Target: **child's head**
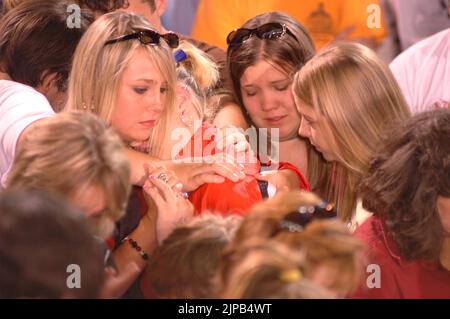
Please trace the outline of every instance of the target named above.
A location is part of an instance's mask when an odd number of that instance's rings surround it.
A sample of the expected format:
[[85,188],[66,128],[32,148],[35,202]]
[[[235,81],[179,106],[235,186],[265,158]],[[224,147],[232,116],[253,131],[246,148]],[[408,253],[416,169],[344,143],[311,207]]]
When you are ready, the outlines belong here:
[[241,220],[239,216],[232,216],[224,217],[220,215],[202,214],[186,224],[175,229],[163,242],[157,249],[150,260],[147,269],[147,277],[144,283],[157,298],[213,298],[212,280],[218,267],[220,257],[225,247],[230,243]]
[[218,296],[222,298],[244,299],[279,298],[299,299],[320,298],[330,298],[331,295],[325,289],[315,285],[304,276],[303,271],[304,255],[298,250],[294,250],[279,242],[271,240],[257,239],[255,238],[237,246],[232,246],[227,249],[222,257],[219,270],[217,277],[217,286]]
[[[178,96],[179,108],[177,114],[183,117],[186,125],[191,126],[191,121],[196,119],[199,120],[204,120],[208,101],[211,92],[219,80],[219,74],[217,65],[202,51],[187,41],[183,40],[178,47],[181,51],[177,50],[175,54],[180,60],[177,64],[177,78],[178,88],[177,92]],[[186,113],[193,112],[197,114],[189,114],[189,122],[186,121]],[[191,103],[190,107],[185,103]]]

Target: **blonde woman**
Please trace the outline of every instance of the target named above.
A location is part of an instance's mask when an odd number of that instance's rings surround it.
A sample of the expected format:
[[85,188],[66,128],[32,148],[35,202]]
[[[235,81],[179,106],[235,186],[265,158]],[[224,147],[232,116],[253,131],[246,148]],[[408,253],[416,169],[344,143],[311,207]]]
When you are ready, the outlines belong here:
[[[160,147],[166,137],[167,119],[165,115],[173,106],[175,81],[175,65],[170,47],[178,46],[178,37],[171,33],[162,35],[153,30],[152,26],[142,17],[122,12],[113,12],[101,17],[87,30],[75,52],[69,83],[66,110],[77,110],[94,113],[115,130],[128,147],[134,141],[150,141],[151,154],[156,157],[160,155]],[[174,222],[182,218],[188,218],[192,213],[192,206],[181,193],[182,186],[177,177],[163,166],[148,165],[146,173],[148,178],[143,182],[145,191],[151,196],[142,199],[141,189],[137,188],[129,202],[127,213],[118,228],[119,233],[115,242],[116,247],[115,254],[125,263],[118,266],[119,274],[130,262],[138,265],[140,271],[144,268],[151,253],[157,244],[156,236],[162,237],[169,232]],[[143,163],[151,159],[142,153]],[[156,218],[157,211],[162,212]],[[139,168],[144,171],[144,167]]]
[[124,215],[125,205],[130,191],[129,176],[129,166],[122,141],[112,129],[107,128],[103,122],[93,115],[82,112],[70,112],[57,115],[36,126],[19,146],[12,169],[7,181],[7,188],[27,188],[43,190],[57,195],[68,200],[74,205],[79,207],[94,227],[95,233],[99,236],[105,238],[111,235],[115,222]]
[[341,219],[350,223],[352,230],[370,214],[360,208],[358,197],[358,186],[369,165],[370,160],[388,127],[395,125],[409,118],[410,113],[396,81],[386,64],[370,49],[360,44],[352,43],[341,43],[332,46],[319,53],[302,68],[294,78],[293,91],[298,109],[302,116],[302,121],[298,132],[301,136],[309,138],[312,144],[328,163],[314,162],[309,163],[308,176],[313,190],[319,193],[329,201],[336,203]]
[[[160,147],[170,136],[167,131],[167,114],[173,108],[175,95],[176,79],[175,64],[169,44],[175,48],[178,43],[178,37],[172,33],[161,34],[155,31],[155,27],[141,16],[123,12],[113,12],[101,16],[85,34],[76,50],[69,81],[67,110],[75,109],[93,112],[114,127],[128,146],[131,142],[151,140],[151,158],[140,153],[127,150],[130,160],[133,183],[142,185],[145,174],[142,164],[148,162],[157,163],[160,152]],[[236,181],[244,177],[241,169],[237,164],[213,163],[206,165],[202,163],[194,163],[179,165],[171,161],[167,161],[163,163],[168,169],[173,169],[182,182],[184,191],[191,191],[206,182],[221,183],[225,177]]]

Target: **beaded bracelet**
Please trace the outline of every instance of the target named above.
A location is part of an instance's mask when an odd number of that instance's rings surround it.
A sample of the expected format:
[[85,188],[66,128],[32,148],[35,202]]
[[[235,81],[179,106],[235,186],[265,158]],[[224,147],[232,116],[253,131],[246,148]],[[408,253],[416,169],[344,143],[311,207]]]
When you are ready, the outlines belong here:
[[121,241],[123,242],[128,241],[134,249],[138,251],[143,260],[147,261],[148,259],[148,254],[144,251],[142,249],[138,244],[136,241],[131,238],[127,237],[126,237]]

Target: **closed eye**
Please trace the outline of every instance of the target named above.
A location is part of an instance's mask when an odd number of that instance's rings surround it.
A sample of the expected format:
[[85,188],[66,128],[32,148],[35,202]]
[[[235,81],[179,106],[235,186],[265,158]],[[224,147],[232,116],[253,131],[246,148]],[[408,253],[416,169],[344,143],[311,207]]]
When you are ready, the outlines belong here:
[[141,95],[146,93],[148,89],[149,88],[143,87],[134,87],[133,89],[136,93]]
[[284,91],[288,89],[289,85],[284,85],[282,86],[275,86],[275,89],[278,91]]
[[254,96],[256,95],[256,91],[244,91],[244,92],[246,96],[251,96],[249,97]]

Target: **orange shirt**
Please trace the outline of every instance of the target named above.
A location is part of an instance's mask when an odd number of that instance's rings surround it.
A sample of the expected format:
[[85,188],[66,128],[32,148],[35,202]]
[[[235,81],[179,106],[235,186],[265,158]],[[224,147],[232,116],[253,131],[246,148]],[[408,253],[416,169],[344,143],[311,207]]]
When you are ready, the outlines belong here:
[[195,22],[193,28],[192,37],[226,49],[226,37],[230,31],[240,27],[249,19],[264,12],[281,11],[290,15],[306,27],[310,33],[318,50],[336,39],[343,39],[358,40],[364,43],[380,43],[387,33],[380,16],[380,28],[372,24],[375,20],[374,7],[369,5],[376,5],[381,15],[379,0],[307,0],[297,1],[275,0],[200,0]]

